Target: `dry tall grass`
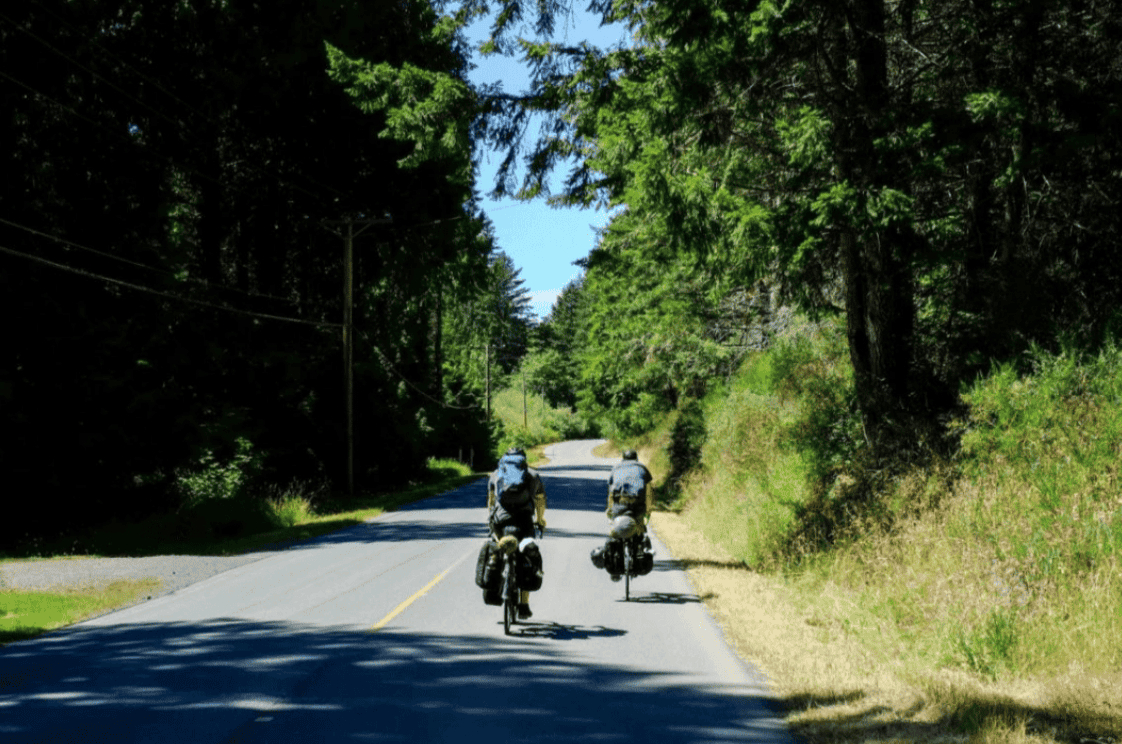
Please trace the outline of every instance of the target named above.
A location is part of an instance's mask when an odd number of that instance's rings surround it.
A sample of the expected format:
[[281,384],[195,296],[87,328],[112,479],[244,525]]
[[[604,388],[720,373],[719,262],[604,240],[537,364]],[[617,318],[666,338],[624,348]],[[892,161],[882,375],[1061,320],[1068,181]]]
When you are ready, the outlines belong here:
[[1104,673],[1075,668],[1056,676],[995,682],[942,666],[921,652],[857,592],[836,583],[810,579],[792,581],[751,571],[722,548],[709,541],[686,514],[656,512],[651,526],[677,559],[685,565],[696,589],[738,653],[764,673],[784,708],[791,731],[807,744],[908,743],[1037,744],[1055,743],[1112,744],[1122,739],[1122,671]]

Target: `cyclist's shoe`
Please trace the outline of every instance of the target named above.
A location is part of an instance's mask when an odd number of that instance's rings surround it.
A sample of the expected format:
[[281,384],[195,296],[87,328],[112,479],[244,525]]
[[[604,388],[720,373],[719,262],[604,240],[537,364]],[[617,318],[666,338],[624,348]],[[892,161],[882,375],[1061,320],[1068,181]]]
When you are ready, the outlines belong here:
[[518,619],[527,619],[533,616],[529,604],[523,603],[518,605]]
[[611,576],[611,580],[614,582],[619,582],[623,576],[614,574],[612,575]]

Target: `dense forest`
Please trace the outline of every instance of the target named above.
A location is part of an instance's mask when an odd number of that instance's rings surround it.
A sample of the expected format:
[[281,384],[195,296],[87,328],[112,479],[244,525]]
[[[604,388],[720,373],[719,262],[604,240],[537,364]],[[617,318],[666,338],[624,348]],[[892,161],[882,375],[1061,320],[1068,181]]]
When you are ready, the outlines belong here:
[[491,445],[480,381],[487,347],[509,359],[524,345],[530,321],[516,267],[498,250],[474,193],[472,146],[478,97],[464,81],[466,54],[453,24],[425,3],[315,2],[158,2],[147,0],[17,0],[0,10],[0,92],[4,143],[0,187],[0,302],[8,319],[0,364],[0,454],[8,503],[22,518],[4,522],[3,540],[63,532],[99,518],[131,518],[178,507],[191,474],[232,463],[262,482],[323,482],[347,492],[344,352],[346,245],[353,245],[353,435],[355,488],[385,488],[409,479],[432,455],[486,458]]
[[[13,0],[0,11],[0,92],[4,141],[0,203],[0,301],[8,321],[0,367],[0,454],[10,502],[28,516],[2,528],[5,541],[33,531],[63,531],[109,513],[126,518],[176,507],[189,474],[232,461],[270,482],[322,481],[347,490],[346,366],[354,370],[354,486],[363,490],[405,481],[434,454],[485,462],[503,435],[488,420],[488,391],[518,369],[548,399],[623,437],[645,431],[667,412],[686,409],[794,317],[843,318],[853,379],[842,418],[822,430],[880,464],[925,457],[956,446],[948,428],[962,383],[1034,346],[1093,348],[1112,335],[1122,283],[1117,202],[1122,194],[1122,7],[1103,0],[898,0],[681,0],[593,2],[591,9],[632,29],[630,43],[608,50],[551,41],[572,0],[503,0],[495,16],[485,2],[250,0]],[[544,323],[534,326],[517,267],[500,251],[477,200],[479,190],[613,210],[611,223]],[[465,24],[493,17],[492,35],[479,52],[518,56],[534,74],[526,92],[471,86]],[[476,184],[476,159],[486,147],[506,153],[496,184]],[[562,189],[549,193],[550,175],[568,167]]]

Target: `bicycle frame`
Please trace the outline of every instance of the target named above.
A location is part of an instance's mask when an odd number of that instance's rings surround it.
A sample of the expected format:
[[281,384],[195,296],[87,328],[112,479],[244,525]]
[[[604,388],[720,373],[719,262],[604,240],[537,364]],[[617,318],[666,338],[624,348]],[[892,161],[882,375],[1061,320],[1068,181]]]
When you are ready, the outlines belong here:
[[630,597],[630,583],[631,579],[634,574],[634,560],[632,552],[632,538],[623,541],[625,601],[629,601]]

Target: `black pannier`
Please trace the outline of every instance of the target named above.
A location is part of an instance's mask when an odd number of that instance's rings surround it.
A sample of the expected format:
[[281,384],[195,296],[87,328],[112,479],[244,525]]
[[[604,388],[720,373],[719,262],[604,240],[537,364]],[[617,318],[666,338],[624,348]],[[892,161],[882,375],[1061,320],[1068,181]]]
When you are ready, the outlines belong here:
[[605,546],[603,557],[604,559],[604,567],[608,573],[614,576],[618,576],[624,574],[623,542],[618,540],[609,540]]
[[642,543],[636,545],[637,551],[635,562],[636,573],[641,576],[649,574],[653,569],[654,553],[649,536],[644,536]]
[[536,591],[541,588],[544,576],[543,567],[543,562],[539,547],[534,541],[527,541],[519,548],[517,565],[517,576],[519,588],[528,591]]
[[483,589],[484,603],[491,605],[502,605],[501,586],[502,571],[500,557],[495,545],[492,541],[488,540],[482,546],[477,560],[476,575],[476,584]]
[[475,582],[478,587],[483,588],[487,587],[486,578],[487,566],[492,550],[492,542],[488,539],[482,545],[478,555],[475,576]]

